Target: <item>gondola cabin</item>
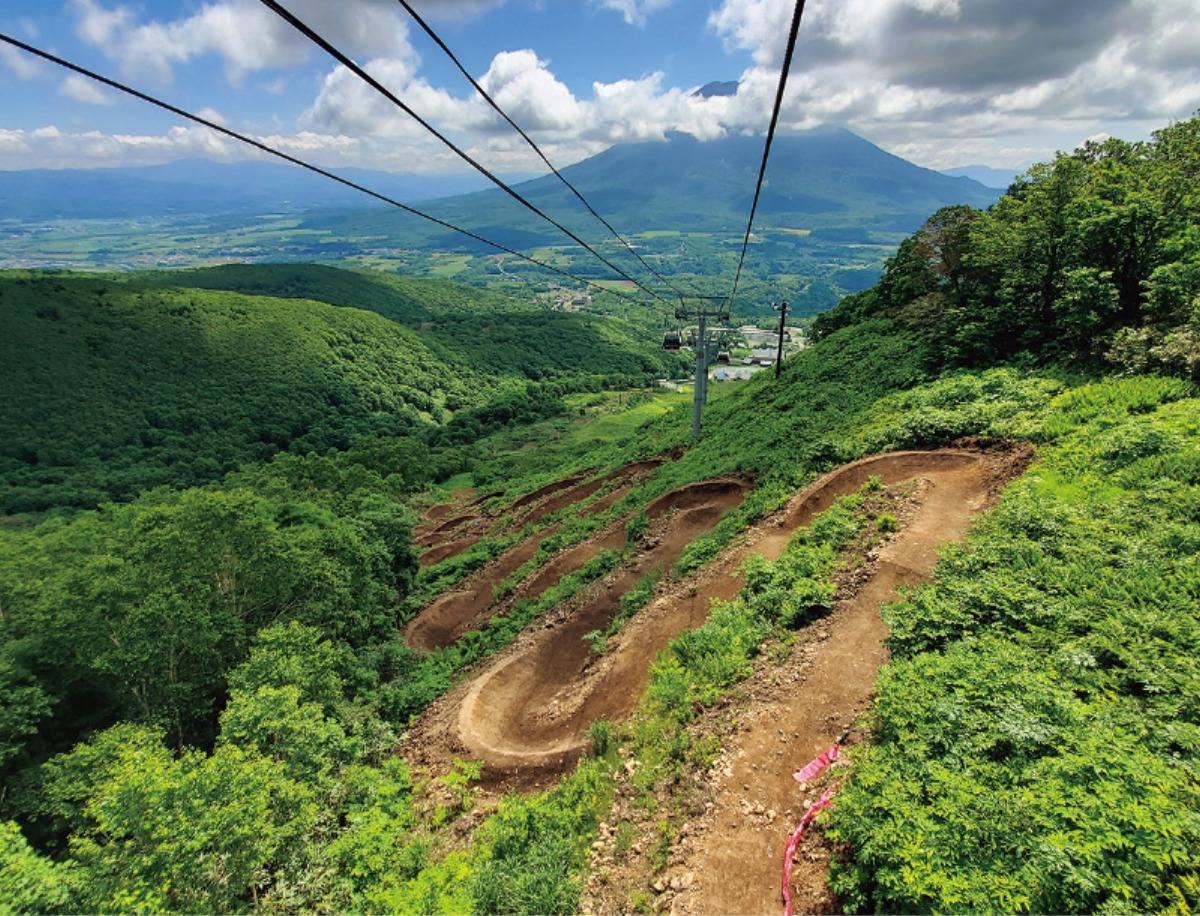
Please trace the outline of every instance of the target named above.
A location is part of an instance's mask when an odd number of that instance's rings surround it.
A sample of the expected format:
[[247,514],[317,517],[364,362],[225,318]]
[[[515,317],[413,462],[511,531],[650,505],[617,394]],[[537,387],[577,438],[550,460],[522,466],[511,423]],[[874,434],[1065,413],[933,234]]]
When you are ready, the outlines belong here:
[[663,346],[663,350],[680,350],[682,345],[682,339],[679,331],[669,330],[664,333]]

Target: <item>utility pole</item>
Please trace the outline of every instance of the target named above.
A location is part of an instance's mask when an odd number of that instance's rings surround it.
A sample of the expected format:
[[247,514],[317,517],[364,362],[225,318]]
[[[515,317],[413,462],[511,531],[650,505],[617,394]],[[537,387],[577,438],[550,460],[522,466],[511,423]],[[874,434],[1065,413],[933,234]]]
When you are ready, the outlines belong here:
[[696,348],[696,363],[695,367],[692,432],[693,438],[699,438],[701,425],[701,407],[706,401],[707,364],[706,355],[706,325],[707,315],[702,312],[698,315],[698,328]]
[[693,416],[692,433],[694,438],[699,438],[701,427],[701,409],[707,400],[707,379],[708,357],[707,322],[708,318],[714,318],[719,322],[725,322],[729,320],[728,302],[727,297],[707,297],[691,296],[685,298],[699,301],[697,305],[689,307],[681,295],[681,304],[674,314],[677,320],[686,321],[694,319],[698,322],[697,336],[695,348],[696,362],[694,381]]
[[786,316],[788,307],[788,303],[785,300],[775,307],[780,311],[780,321],[778,333],[777,352],[777,357],[775,369],[775,378],[778,379],[781,371],[782,355]]

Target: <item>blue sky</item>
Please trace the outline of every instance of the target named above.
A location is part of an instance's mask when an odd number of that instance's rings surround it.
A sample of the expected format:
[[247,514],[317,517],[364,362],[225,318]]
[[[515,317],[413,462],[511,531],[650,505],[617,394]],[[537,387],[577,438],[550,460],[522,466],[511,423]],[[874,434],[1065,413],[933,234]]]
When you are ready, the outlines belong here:
[[[1200,109],[1200,20],[1189,0],[808,0],[782,120],[784,131],[837,123],[918,164],[939,168],[977,163],[1018,169],[1095,136],[1137,138]],[[769,116],[793,0],[409,0],[559,166],[580,160],[616,143],[659,139],[676,129],[710,140],[735,132],[761,133]],[[464,168],[417,127],[256,0],[6,0],[0,10],[0,30],[327,166],[353,165],[411,172],[457,172]],[[199,155],[220,159],[248,158],[244,147],[0,45],[0,169],[157,163]],[[495,171],[537,171],[528,151],[490,112],[394,0],[280,0]],[[693,90],[711,80],[739,80],[737,96],[704,99]]]

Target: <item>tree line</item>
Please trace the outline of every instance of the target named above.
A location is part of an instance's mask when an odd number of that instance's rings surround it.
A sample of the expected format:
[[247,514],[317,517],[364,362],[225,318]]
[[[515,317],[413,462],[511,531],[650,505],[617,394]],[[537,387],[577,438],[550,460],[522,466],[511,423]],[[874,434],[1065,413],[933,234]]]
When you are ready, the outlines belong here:
[[1014,360],[1043,364],[1062,362],[1084,368],[1166,372],[1200,378],[1200,195],[1200,116],[1155,131],[1149,142],[1130,142],[1114,138],[1088,142],[1076,151],[1032,167],[986,212],[963,206],[944,207],[901,244],[876,287],[848,296],[814,323],[817,337],[872,317],[891,317],[918,339],[934,366],[979,366]]

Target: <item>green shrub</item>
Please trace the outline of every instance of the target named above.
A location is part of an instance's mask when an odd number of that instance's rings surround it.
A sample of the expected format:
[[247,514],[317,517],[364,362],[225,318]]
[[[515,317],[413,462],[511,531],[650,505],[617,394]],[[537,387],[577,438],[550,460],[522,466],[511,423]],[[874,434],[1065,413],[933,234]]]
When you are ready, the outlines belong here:
[[1006,492],[998,507],[974,529],[966,546],[946,551],[933,580],[884,613],[893,628],[892,661],[880,677],[872,737],[829,817],[829,833],[847,852],[835,862],[831,884],[851,908],[902,912],[942,910],[1053,912],[1191,912],[1200,886],[1200,701],[1200,567],[1196,563],[1194,458],[1200,448],[1200,403],[1179,400],[1180,382],[1114,379],[1060,397],[1041,464]]

